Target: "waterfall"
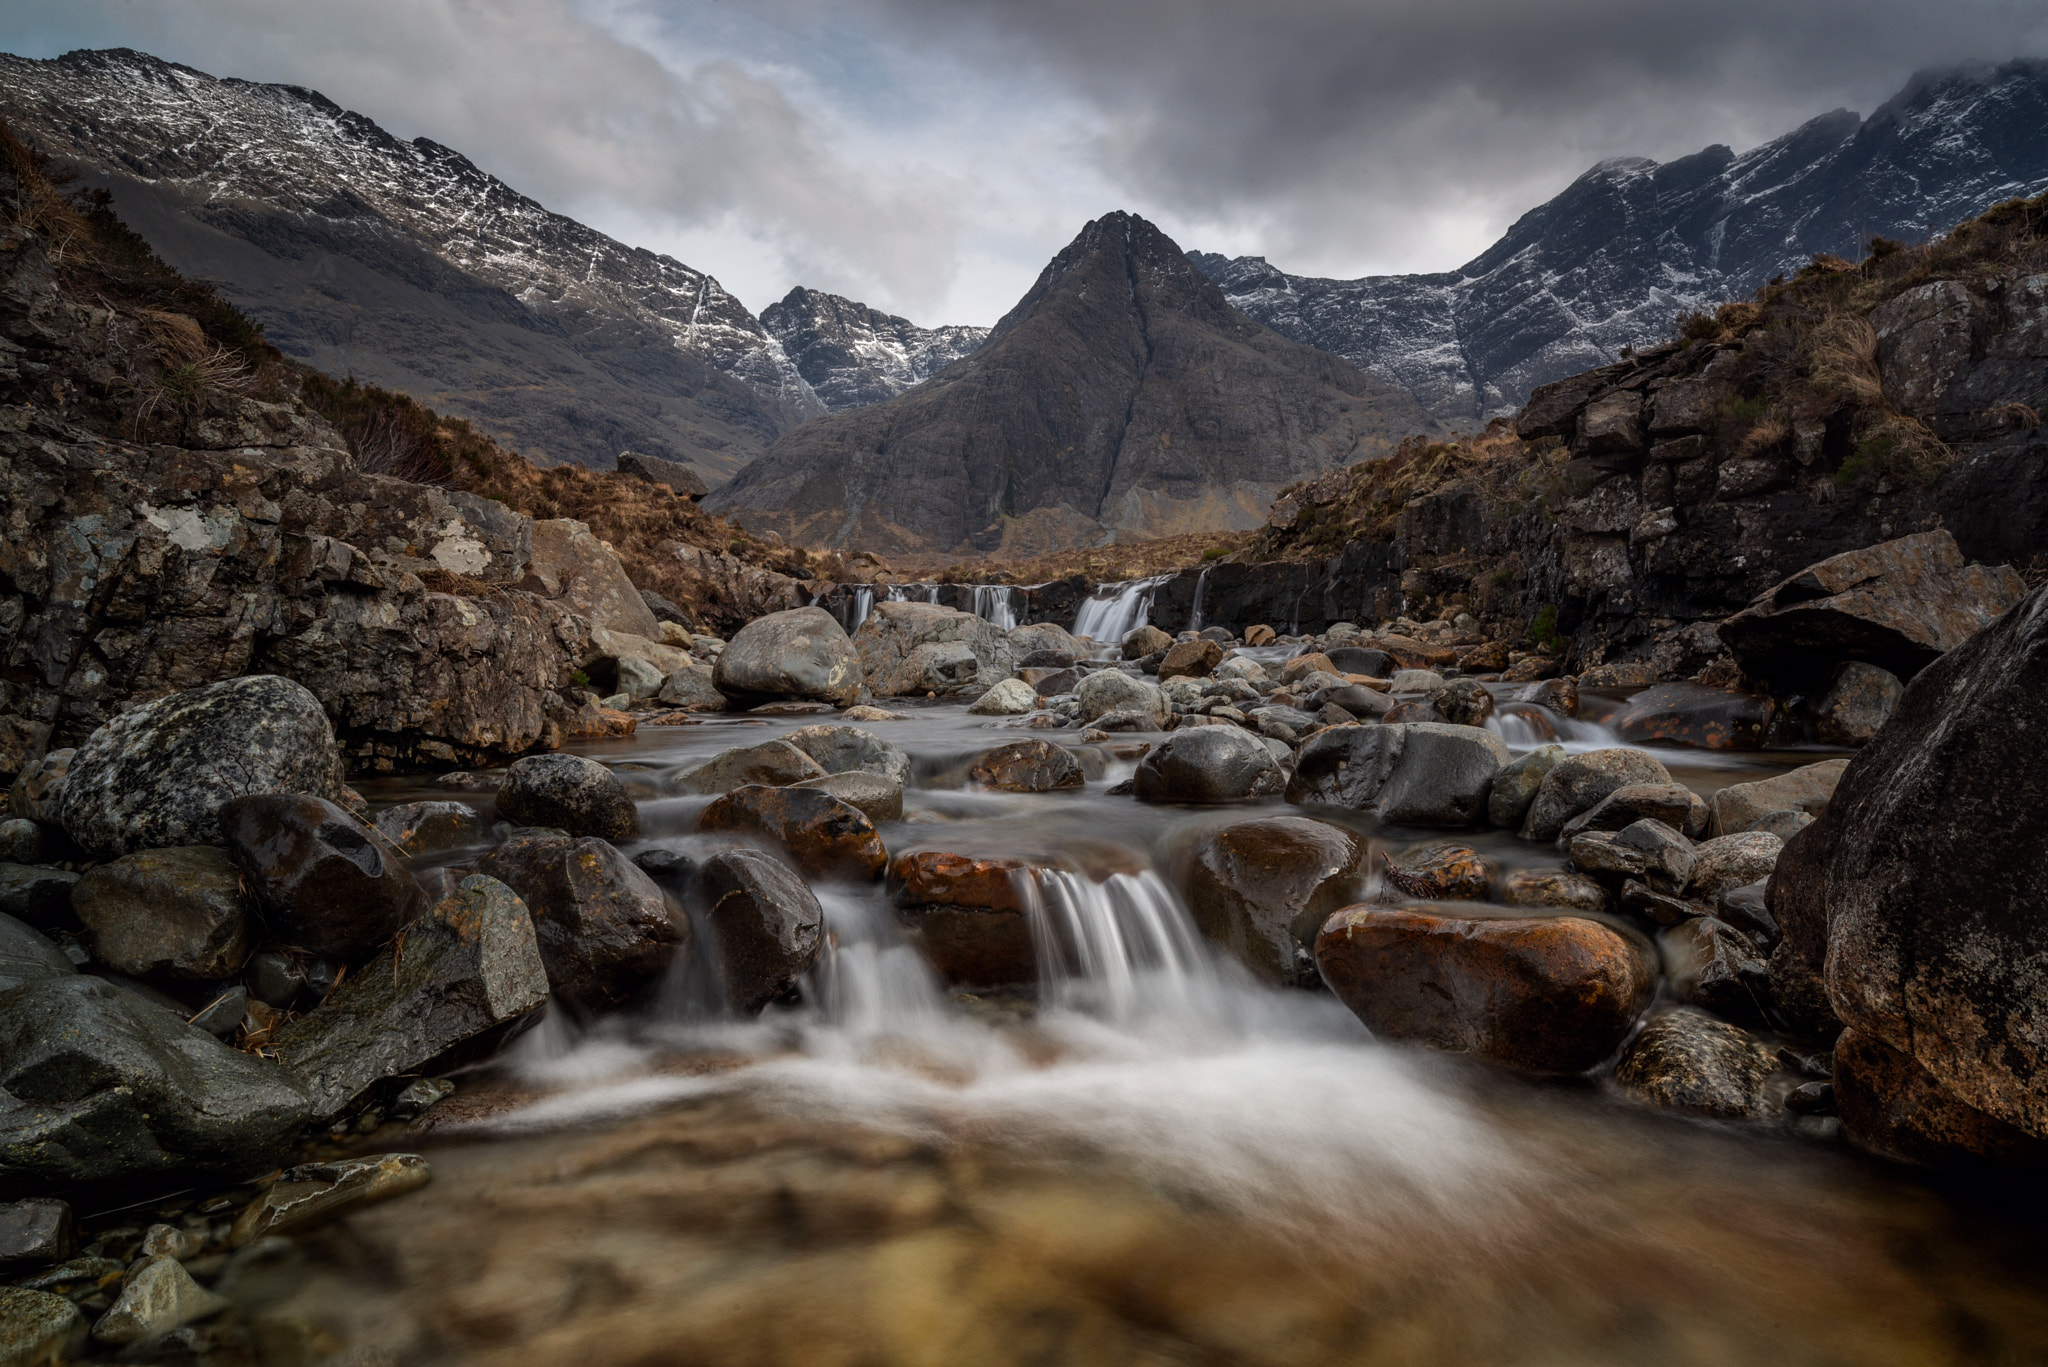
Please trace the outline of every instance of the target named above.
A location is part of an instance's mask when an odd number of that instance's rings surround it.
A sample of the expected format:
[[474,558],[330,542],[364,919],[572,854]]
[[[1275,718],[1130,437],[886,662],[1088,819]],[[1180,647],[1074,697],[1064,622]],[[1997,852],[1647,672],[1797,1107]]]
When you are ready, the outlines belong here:
[[875,599],[873,586],[862,585],[856,587],[853,592],[852,619],[848,634],[856,631],[872,612]]
[[1200,631],[1203,626],[1203,611],[1206,583],[1212,568],[1205,565],[1199,572],[1193,596],[1193,602],[1188,629],[1192,631]]
[[1171,573],[1146,578],[1102,585],[1080,606],[1072,633],[1101,643],[1118,644],[1126,634],[1149,621],[1149,614],[1157,589],[1175,576]]
[[972,612],[998,628],[1006,631],[1018,625],[1016,610],[1016,589],[1006,585],[975,585]]
[[1099,883],[1063,870],[1039,870],[1023,879],[1038,958],[1041,1000],[1113,1021],[1126,1021],[1146,1012],[1188,1008],[1214,986],[1213,966],[1189,918],[1171,890],[1155,872],[1113,874]]

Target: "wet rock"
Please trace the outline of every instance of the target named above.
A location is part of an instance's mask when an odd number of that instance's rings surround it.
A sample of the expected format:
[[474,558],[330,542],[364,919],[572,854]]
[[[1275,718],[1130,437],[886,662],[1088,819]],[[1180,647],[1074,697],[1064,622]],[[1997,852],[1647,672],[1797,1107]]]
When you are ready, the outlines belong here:
[[286,955],[273,951],[263,951],[252,956],[245,967],[244,982],[253,998],[279,1010],[289,1009],[306,988],[304,970]]
[[1681,682],[1654,685],[1633,696],[1607,723],[1622,740],[1636,742],[1658,741],[1713,750],[1752,750],[1761,748],[1778,708],[1769,697]]
[[1607,890],[1592,878],[1567,870],[1546,870],[1524,869],[1511,872],[1502,883],[1500,901],[1509,906],[1550,907],[1593,912],[1607,911],[1612,900]]
[[1557,839],[1569,819],[1589,809],[1616,789],[1634,783],[1670,785],[1673,778],[1662,763],[1642,751],[1625,748],[1612,748],[1570,756],[1558,762],[1544,775],[1535,800],[1531,803],[1520,830],[1522,838],[1544,842]]
[[1543,707],[1566,718],[1575,718],[1579,715],[1580,699],[1576,680],[1571,678],[1553,678],[1530,683],[1516,692],[1514,701]]
[[791,787],[819,789],[860,810],[874,823],[902,820],[903,815],[903,787],[892,779],[882,775],[858,770],[825,775],[799,781]]
[[713,681],[716,692],[742,706],[780,698],[813,699],[843,706],[856,702],[862,686],[862,657],[839,623],[822,608],[806,607],[768,614],[751,621],[732,637],[714,667]]
[[21,818],[0,819],[0,864],[25,865],[36,865],[48,858],[50,842],[44,837],[42,828],[33,821]]
[[1685,919],[1659,933],[1658,942],[1672,993],[1678,1000],[1732,1019],[1754,1021],[1763,1019],[1758,996],[1767,994],[1766,964],[1746,937],[1724,922],[1706,915]]
[[800,870],[814,878],[874,879],[883,876],[888,857],[873,823],[861,811],[818,788],[747,785],[729,791],[705,808],[699,819],[700,830],[737,831],[760,835],[781,845]]
[[1689,789],[1677,784],[1625,784],[1565,824],[1561,834],[1565,840],[1584,831],[1619,831],[1642,819],[1653,819],[1689,836],[1703,836],[1708,828],[1710,813],[1708,804]]
[[1711,902],[1725,891],[1769,878],[1784,847],[1784,842],[1777,836],[1756,830],[1708,840],[1695,848],[1696,860],[1690,882],[1684,889],[1693,899]]
[[721,794],[740,786],[753,785],[783,786],[823,776],[828,772],[821,764],[785,740],[772,740],[757,745],[725,751],[711,760],[672,778],[671,786],[682,793]]
[[1795,1115],[1833,1115],[1837,1110],[1832,1082],[1819,1081],[1799,1084],[1785,1095],[1785,1109]]
[[1150,655],[1168,650],[1173,644],[1172,637],[1162,630],[1149,624],[1139,626],[1126,634],[1120,644],[1122,658],[1126,660],[1138,660]]
[[834,774],[861,771],[885,776],[901,786],[909,786],[912,774],[911,760],[904,751],[863,729],[845,725],[819,725],[800,728],[782,739],[811,757],[825,772]]
[[997,791],[1031,793],[1082,789],[1085,785],[1085,772],[1073,753],[1064,747],[1040,739],[1030,739],[1001,746],[978,755],[968,769],[968,781]]
[[1316,931],[1328,916],[1354,898],[1362,878],[1366,843],[1342,828],[1301,817],[1267,817],[1233,824],[1206,834],[1194,849],[1180,882],[1194,922],[1205,938],[1224,948],[1262,978],[1284,986],[1312,986],[1319,980],[1312,951]]
[[853,642],[868,686],[878,698],[960,692],[974,697],[1015,673],[1015,652],[1005,632],[974,614],[929,603],[889,602],[878,604],[857,630]]
[[61,1262],[71,1255],[74,1229],[71,1208],[66,1202],[51,1198],[33,1198],[0,1204],[0,1275],[17,1275],[21,1272]]
[[1167,803],[1224,803],[1280,794],[1287,780],[1277,760],[1256,737],[1234,726],[1210,726],[1175,732],[1147,752],[1133,775],[1133,794],[1141,801]]
[[1667,824],[1652,818],[1641,818],[1616,833],[1615,839],[1619,845],[1639,851],[1643,854],[1646,881],[1658,891],[1671,894],[1685,891],[1698,880],[1698,849],[1684,835]]
[[1135,709],[1120,709],[1105,714],[1095,719],[1091,729],[1102,734],[1117,733],[1149,733],[1161,729],[1161,723],[1150,713]]
[[1781,937],[1781,931],[1768,909],[1767,898],[1768,881],[1764,880],[1724,890],[1716,900],[1715,915],[1744,934],[1754,943],[1766,948],[1775,945]]
[[1452,681],[1436,694],[1431,705],[1441,718],[1448,723],[1469,726],[1482,726],[1494,712],[1494,699],[1483,683],[1466,678]]
[[1469,847],[1449,842],[1432,842],[1387,856],[1382,875],[1390,886],[1409,897],[1426,901],[1487,901],[1498,872],[1497,866]]
[[432,1174],[426,1159],[414,1154],[389,1153],[367,1157],[303,1165],[286,1170],[267,1190],[244,1207],[235,1220],[227,1240],[232,1247],[243,1248],[264,1237],[300,1233],[374,1203],[408,1193],[428,1184]]
[[81,1312],[68,1298],[44,1291],[15,1287],[0,1287],[0,1362],[12,1367],[55,1367],[70,1360],[87,1335],[87,1324]]
[[23,984],[76,973],[75,967],[50,939],[16,918],[0,913],[0,992]]
[[55,929],[75,925],[71,897],[80,876],[65,870],[0,862],[0,915],[10,916],[38,928]]
[[1833,1055],[1835,1099],[1845,1136],[1859,1147],[1892,1160],[1939,1168],[1966,1168],[1991,1163],[2037,1168],[2048,1162],[2048,1143],[2039,1135],[1971,1105],[1912,1056],[1854,1027],[1844,1030],[1835,1043]]
[[654,699],[662,705],[691,712],[722,712],[728,709],[728,699],[717,689],[712,666],[693,664],[673,671],[666,675]]
[[430,899],[388,840],[332,803],[316,797],[277,793],[235,798],[220,807],[219,819],[230,855],[263,912],[272,937],[314,951],[348,960],[361,959],[426,910]]
[[127,1344],[162,1336],[184,1325],[216,1315],[230,1306],[229,1300],[201,1287],[175,1258],[157,1257],[141,1260],[128,1274],[118,1299],[93,1327],[92,1338],[102,1343]]
[[551,995],[587,1015],[605,1014],[629,1004],[660,980],[689,939],[688,922],[672,916],[659,887],[611,845],[599,839],[516,835],[480,860],[476,871],[505,883],[525,903],[532,915]]
[[247,1014],[249,995],[244,987],[236,985],[218,993],[189,1018],[191,1024],[217,1038],[226,1039],[238,1029]]
[[1646,883],[1632,878],[1624,881],[1619,899],[1622,910],[1663,926],[1675,926],[1684,921],[1710,914],[1712,908],[1655,890]]
[[722,977],[730,1004],[738,1012],[754,1015],[770,1003],[787,997],[819,958],[824,938],[824,913],[812,891],[782,862],[759,851],[726,850],[705,861],[702,872],[703,886],[722,967]]
[[1114,669],[1105,669],[1083,678],[1075,692],[1082,720],[1092,722],[1111,712],[1128,710],[1142,713],[1154,723],[1153,729],[1163,726],[1171,713],[1164,696],[1156,686]]
[[1038,695],[1030,685],[1017,677],[1000,681],[969,706],[968,711],[976,715],[1020,715],[1035,710],[1038,705]]
[[1398,667],[1392,656],[1382,650],[1367,647],[1345,646],[1330,649],[1326,654],[1335,671],[1340,674],[1356,674],[1378,679],[1389,678]]
[[1302,736],[1319,729],[1320,723],[1310,714],[1295,708],[1278,705],[1251,708],[1245,715],[1259,733],[1282,741],[1291,746]]
[[48,751],[39,759],[27,762],[10,785],[8,793],[8,809],[13,817],[50,825],[60,824],[55,807],[56,790],[68,771],[75,749],[67,747]]
[[1382,1039],[1416,1040],[1539,1074],[1573,1074],[1585,1071],[1615,1052],[1651,996],[1656,974],[1647,952],[1607,925],[1577,917],[1506,918],[1472,917],[1454,905],[1398,908],[1349,907],[1330,916],[1318,934],[1314,953],[1323,977],[1340,1000]]
[[1491,825],[1510,830],[1519,829],[1536,796],[1544,777],[1564,756],[1562,745],[1543,745],[1506,765],[1497,772],[1489,791],[1486,818]]
[[1835,759],[1805,766],[1762,780],[1730,785],[1717,791],[1709,801],[1711,816],[1708,831],[1716,837],[1747,831],[1771,812],[1794,811],[1817,817],[1824,813],[1849,760]]
[[123,712],[98,729],[77,749],[55,799],[56,817],[73,839],[98,858],[111,858],[142,849],[224,843],[218,810],[232,798],[265,793],[304,793],[331,800],[340,798],[342,761],[331,726],[317,699],[300,685],[276,676],[260,675],[231,679],[170,695]]
[[1843,663],[1813,712],[1816,738],[1825,744],[1859,748],[1870,741],[1896,708],[1904,686],[1895,675],[1877,666],[1854,660]]
[[442,853],[482,845],[488,840],[487,829],[477,811],[467,804],[450,801],[422,801],[398,805],[377,813],[374,822],[377,829],[404,855],[412,857]]
[[250,951],[249,905],[242,892],[242,876],[226,852],[214,846],[142,851],[93,868],[78,880],[72,904],[90,939],[96,959],[119,972],[139,977],[212,982],[230,977],[241,968]]
[[142,1180],[212,1174],[238,1176],[276,1161],[310,1114],[303,1084],[277,1065],[227,1047],[163,1009],[101,979],[68,974],[33,979],[0,994],[0,1087],[8,1101],[0,1110],[0,1197]]
[[1283,684],[1294,685],[1313,674],[1325,674],[1333,677],[1341,677],[1327,656],[1319,652],[1306,652],[1290,658],[1279,665],[1279,673]]
[[605,765],[581,756],[558,753],[525,757],[512,765],[496,798],[499,816],[515,825],[551,827],[573,834],[615,841],[636,838],[640,829],[637,809],[621,780]]
[[1698,1116],[1732,1119],[1754,1118],[1763,1111],[1763,1083],[1775,1068],[1771,1053],[1743,1029],[1682,1006],[1654,1017],[1628,1046],[1616,1068],[1615,1080],[1627,1094],[1649,1104]]
[[1286,795],[1289,803],[1339,806],[1371,811],[1390,824],[1429,827],[1463,827],[1479,824],[1486,813],[1495,777],[1511,758],[1502,739],[1481,729],[1437,723],[1336,726],[1319,732],[1302,745]]
[[1161,681],[1178,677],[1208,677],[1223,658],[1223,648],[1214,640],[1198,639],[1175,644],[1167,649],[1158,669],[1158,676]]
[[965,987],[992,987],[1030,984],[1037,980],[1037,953],[1029,922],[1025,883],[1032,875],[1025,861],[930,850],[899,855],[891,865],[890,880],[898,919],[932,968],[949,984]]
[[508,1039],[536,1020],[548,997],[548,981],[529,908],[506,885],[492,877],[474,875],[462,880],[457,892],[410,925],[388,950],[344,978],[317,1009],[286,1024],[274,1039],[280,1056],[306,1083],[318,1118],[340,1114],[383,1078],[447,1070],[488,1056]]

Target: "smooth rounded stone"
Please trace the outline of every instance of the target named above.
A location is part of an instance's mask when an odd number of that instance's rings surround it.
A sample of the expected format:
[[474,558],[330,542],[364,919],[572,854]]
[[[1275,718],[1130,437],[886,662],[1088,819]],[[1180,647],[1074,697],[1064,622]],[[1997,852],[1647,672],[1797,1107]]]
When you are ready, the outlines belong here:
[[1617,845],[1641,852],[1644,858],[1644,878],[1656,890],[1670,894],[1686,891],[1696,872],[1698,848],[1679,831],[1662,821],[1647,817],[1636,820],[1614,834]]
[[41,827],[34,821],[24,818],[11,818],[0,821],[0,864],[34,865],[42,862],[47,856],[49,843],[45,838]]
[[1669,785],[1674,781],[1662,762],[1637,749],[1611,748],[1569,756],[1552,766],[1544,777],[1519,830],[1523,839],[1545,842],[1557,840],[1568,820],[1591,808],[1617,788],[1634,783]]
[[1501,885],[1500,900],[1509,906],[1558,908],[1591,912],[1603,912],[1609,909],[1612,899],[1607,890],[1592,878],[1567,870],[1545,870],[1523,869],[1509,873]]
[[1173,644],[1173,638],[1162,630],[1149,624],[1139,626],[1126,634],[1120,644],[1122,659],[1135,660],[1168,650]]
[[882,775],[905,787],[911,784],[912,766],[909,756],[901,749],[865,730],[848,725],[813,725],[790,732],[782,739],[806,754],[828,773],[863,771]]
[[622,655],[616,660],[618,690],[635,702],[655,697],[661,691],[666,677],[660,668],[641,659]]
[[1766,779],[1731,785],[1718,790],[1709,801],[1710,813],[1709,834],[1716,837],[1747,831],[1773,812],[1790,811],[1817,817],[1823,815],[1849,761],[1845,759],[1834,759],[1801,767]]
[[970,764],[967,775],[970,782],[997,791],[1021,793],[1035,793],[1082,789],[1086,784],[1085,772],[1079,760],[1065,747],[1039,739],[1028,739],[1007,744],[982,753]]
[[654,698],[662,705],[687,711],[713,713],[726,711],[729,705],[728,700],[716,687],[714,669],[709,665],[693,664],[673,671],[666,676]]
[[1834,1114],[1836,1107],[1833,1084],[1828,1081],[1812,1081],[1795,1086],[1785,1095],[1785,1110],[1796,1115],[1825,1115]]
[[189,1018],[191,1024],[217,1038],[227,1039],[240,1027],[248,1013],[249,993],[240,985],[233,985],[217,993]]
[[970,714],[999,716],[1020,715],[1035,710],[1038,705],[1038,693],[1020,678],[1010,678],[997,683],[968,707]]
[[442,853],[482,845],[488,842],[488,830],[477,810],[467,804],[451,801],[418,801],[391,807],[377,813],[373,824],[403,855],[414,857]]
[[16,1287],[0,1287],[0,1362],[10,1367],[57,1367],[70,1360],[87,1336],[87,1322],[77,1306],[64,1296],[45,1291]]
[[85,928],[97,960],[122,973],[138,977],[212,982],[230,977],[241,968],[250,953],[250,906],[242,891],[242,875],[224,850],[210,846],[141,851],[89,870],[73,890],[73,908]]
[[496,800],[499,816],[515,825],[554,827],[576,836],[590,836],[612,841],[633,839],[640,831],[637,808],[621,779],[604,765],[581,756],[555,753],[529,756],[512,764]]
[[1765,696],[1682,682],[1654,685],[1631,697],[1619,712],[1608,719],[1608,725],[1624,741],[1641,742],[1657,741],[1714,750],[1752,750],[1761,748],[1777,715],[1777,703]]
[[1867,662],[1852,660],[1840,665],[1825,695],[1812,707],[1816,738],[1824,744],[1858,748],[1868,743],[1893,713],[1905,689],[1898,677],[1886,670]]
[[1167,649],[1158,669],[1158,677],[1162,680],[1179,677],[1206,678],[1223,659],[1224,649],[1214,639],[1199,638],[1177,643]]
[[1817,819],[1803,812],[1791,811],[1775,811],[1762,816],[1747,829],[1752,832],[1768,834],[1786,841],[1810,824]]
[[1855,1146],[1890,1160],[1935,1168],[1979,1169],[1988,1163],[2036,1169],[2048,1163],[2048,1141],[1960,1098],[1913,1056],[1851,1025],[1836,1038],[1832,1052],[1834,1095],[1844,1134]]
[[873,823],[858,809],[817,788],[747,785],[735,789],[714,800],[699,817],[701,831],[735,831],[759,835],[780,844],[799,869],[812,878],[879,879],[887,867],[887,853]]
[[1024,657],[1034,653],[1048,653],[1064,655],[1068,664],[1088,653],[1081,642],[1066,629],[1056,623],[1044,622],[1023,625],[1009,629],[1007,638],[1021,665]]
[[1176,731],[1145,754],[1133,776],[1133,793],[1140,801],[1163,803],[1224,803],[1280,794],[1287,779],[1278,761],[1258,738],[1235,726],[1208,726],[1189,731]]
[[1747,1021],[1762,1020],[1761,999],[1768,996],[1766,961],[1745,935],[1712,916],[1693,916],[1679,921],[1658,933],[1658,944],[1671,994],[1678,1000],[1728,1018]]
[[1443,720],[1452,724],[1480,727],[1494,714],[1495,706],[1493,697],[1484,684],[1474,679],[1463,678],[1449,682],[1432,700],[1432,707]]
[[25,764],[8,788],[8,809],[12,817],[47,824],[60,824],[55,808],[56,792],[77,750],[67,747],[46,752],[42,757]]
[[1606,924],[1570,915],[1529,918],[1474,917],[1456,904],[1419,904],[1397,908],[1351,907],[1332,914],[1316,936],[1315,955],[1322,976],[1337,997],[1381,1039],[1415,1040],[1538,1074],[1576,1074],[1590,1069],[1615,1052],[1650,999],[1656,980],[1654,955]]
[[806,607],[769,614],[751,621],[732,637],[714,667],[713,684],[719,694],[744,706],[779,698],[813,699],[843,706],[856,702],[864,677],[860,655],[840,624],[822,608]]
[[1082,720],[1092,722],[1114,711],[1138,711],[1152,720],[1155,730],[1164,725],[1170,714],[1169,704],[1157,686],[1114,669],[1105,669],[1089,675],[1080,682],[1075,692]]
[[219,810],[230,799],[264,793],[303,793],[332,800],[341,798],[342,758],[326,714],[310,692],[290,679],[261,675],[226,680],[160,698],[117,715],[93,733],[76,751],[55,799],[56,817],[75,842],[103,860],[143,849],[224,843]]
[[1035,697],[1042,700],[1072,693],[1077,689],[1083,676],[1076,668],[1064,668],[1048,674],[1032,685]]
[[784,786],[825,775],[829,770],[787,740],[772,740],[726,751],[707,762],[669,778],[669,786],[679,793],[721,794],[746,785]]
[[1567,821],[1560,836],[1567,839],[1588,830],[1619,831],[1642,819],[1653,819],[1693,838],[1706,834],[1710,814],[1707,803],[1685,786],[1675,784],[1626,784],[1610,793],[1592,807]]
[[230,855],[263,912],[271,938],[350,961],[362,958],[428,909],[430,899],[387,839],[334,804],[316,797],[278,793],[235,798],[222,806],[219,817]]
[[12,1100],[0,1113],[0,1196],[218,1174],[234,1178],[275,1164],[311,1113],[304,1084],[277,1064],[228,1047],[169,1011],[100,978],[65,973],[26,982],[0,994],[0,1086]]
[[870,705],[858,705],[844,709],[841,715],[848,722],[884,722],[909,720],[908,714],[894,711]]
[[491,876],[473,875],[416,922],[386,951],[344,978],[314,1010],[285,1024],[274,1038],[279,1056],[307,1083],[317,1118],[343,1113],[376,1084],[390,1077],[446,1071],[490,1056],[503,1043],[536,1021],[550,994],[533,915],[511,888]]
[[1031,669],[1045,669],[1055,671],[1063,671],[1075,666],[1077,656],[1062,650],[1052,649],[1035,649],[1018,656],[1017,667],[1020,671]]
[[160,1223],[150,1226],[145,1232],[140,1248],[140,1255],[146,1257],[169,1257],[182,1261],[196,1257],[208,1242],[204,1234],[180,1229]]
[[415,1154],[388,1153],[366,1157],[308,1164],[288,1169],[264,1192],[246,1205],[233,1223],[227,1240],[231,1247],[243,1248],[267,1237],[300,1233],[380,1201],[421,1189],[431,1181],[431,1168],[424,1158]]
[[756,1014],[770,1003],[788,997],[819,958],[824,941],[824,913],[807,884],[779,860],[759,851],[736,849],[715,854],[702,865],[702,883],[722,969],[722,979],[731,1007],[742,1014]]
[[1508,830],[1519,829],[1536,796],[1544,777],[1564,756],[1562,745],[1550,744],[1541,746],[1514,760],[1497,771],[1489,791],[1487,806],[1487,820],[1491,825]]
[[1442,675],[1432,670],[1422,669],[1400,669],[1390,677],[1389,688],[1393,694],[1410,694],[1433,695],[1446,687],[1446,682]]
[[1092,728],[1096,731],[1104,733],[1143,734],[1151,733],[1161,729],[1161,723],[1151,713],[1135,709],[1119,709],[1102,715],[1093,721]]
[[824,775],[799,781],[791,787],[819,789],[858,809],[875,823],[901,820],[903,816],[903,787],[890,777],[853,769],[844,773]]
[[1776,1067],[1772,1052],[1739,1027],[1687,1007],[1677,1007],[1655,1016],[1625,1049],[1614,1073],[1615,1081],[1626,1094],[1644,1103],[1697,1116],[1732,1119],[1756,1118],[1764,1108],[1763,1084]]
[[1346,683],[1335,687],[1322,689],[1315,696],[1324,705],[1336,705],[1360,720],[1384,719],[1395,704],[1388,694],[1357,684]]
[[587,1016],[608,1013],[632,1003],[659,981],[689,941],[688,921],[672,916],[660,888],[615,848],[601,839],[518,835],[480,859],[476,872],[500,880],[514,891],[531,912],[552,995]]
[[1366,842],[1342,828],[1303,817],[1283,816],[1242,821],[1207,833],[1194,848],[1179,882],[1197,929],[1263,979],[1286,986],[1312,987],[1319,981],[1312,950],[1315,934],[1327,916],[1355,898],[1363,876]]
[[1387,855],[1381,872],[1387,884],[1402,894],[1423,901],[1488,901],[1499,868],[1470,847],[1450,842],[1432,842]]
[[1233,654],[1220,661],[1212,672],[1211,678],[1240,680],[1250,683],[1263,683],[1268,681],[1267,670],[1255,660]]
[[81,875],[60,869],[0,862],[0,915],[7,915],[42,929],[60,929],[75,925],[72,896]]
[[1443,723],[1384,724],[1326,728],[1303,743],[1285,793],[1288,802],[1369,810],[1389,824],[1425,827],[1469,827],[1484,819],[1495,777],[1512,759],[1504,741],[1486,730]]
[[19,919],[0,912],[0,992],[28,983],[74,975],[77,970],[71,961],[49,938]]
[[1768,879],[1724,890],[1716,901],[1714,914],[1749,937],[1754,943],[1767,948],[1775,945],[1781,937],[1781,932],[1767,905]]
[[951,986],[978,988],[1024,985],[1038,981],[1037,948],[1030,929],[1028,882],[1032,867],[1023,860],[985,857],[939,850],[923,850],[898,856],[891,865],[890,883],[898,921],[935,972]]
[[305,972],[291,958],[275,951],[260,951],[249,959],[244,971],[244,983],[251,996],[269,1006],[281,1010],[290,1008],[306,987]]
[[1538,680],[1521,688],[1514,695],[1514,702],[1543,707],[1565,718],[1577,718],[1580,708],[1580,697],[1576,679],[1568,677]]
[[1313,674],[1325,674],[1338,681],[1342,681],[1341,675],[1327,655],[1318,652],[1306,651],[1288,659],[1278,666],[1282,683],[1291,686]]
[[1695,861],[1690,880],[1682,889],[1692,898],[1711,902],[1726,890],[1769,878],[1785,846],[1785,842],[1776,835],[1757,831],[1750,831],[1706,841],[1695,848]]
[[1326,655],[1335,671],[1341,674],[1354,674],[1377,678],[1388,678],[1398,669],[1395,660],[1386,652],[1375,648],[1354,646],[1339,646],[1326,651]]
[[65,1201],[44,1197],[0,1203],[0,1275],[12,1276],[28,1270],[62,1262],[71,1255],[74,1231],[72,1211]]

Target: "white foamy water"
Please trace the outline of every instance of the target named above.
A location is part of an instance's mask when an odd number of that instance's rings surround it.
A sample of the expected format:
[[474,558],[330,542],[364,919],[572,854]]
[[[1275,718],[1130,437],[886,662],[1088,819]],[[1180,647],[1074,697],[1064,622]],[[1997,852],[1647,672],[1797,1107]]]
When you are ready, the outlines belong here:
[[1078,609],[1073,634],[1106,644],[1118,643],[1132,630],[1148,623],[1151,607],[1158,588],[1173,578],[1171,573],[1151,577],[1101,585]]

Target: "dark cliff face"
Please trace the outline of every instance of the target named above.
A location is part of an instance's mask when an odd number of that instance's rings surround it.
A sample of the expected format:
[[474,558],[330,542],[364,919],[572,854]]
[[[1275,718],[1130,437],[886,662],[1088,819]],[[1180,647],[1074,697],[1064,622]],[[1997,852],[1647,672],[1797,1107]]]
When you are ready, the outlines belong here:
[[836,412],[893,398],[981,345],[990,329],[960,325],[926,328],[843,297],[798,286],[760,315],[764,328],[780,342],[786,355],[828,410]]
[[1274,490],[1297,478],[1374,455],[1435,422],[1406,395],[1333,356],[1293,342],[1239,314],[1164,234],[1143,219],[1117,212],[1087,225],[975,352],[894,400],[806,424],[738,475],[706,505],[807,543],[907,549],[999,548],[1257,525]]
[[115,208],[174,268],[214,281],[287,355],[333,374],[352,374],[476,421],[526,452],[606,468],[622,448],[693,463],[715,479],[737,468],[789,427],[824,410],[772,338],[716,280],[670,258],[627,246],[527,199],[451,150],[422,138],[408,143],[307,89],[218,79],[138,53],[111,50],[37,61],[0,54],[0,113],[25,140],[113,191]]
[[1856,259],[1870,234],[1919,242],[2007,198],[2048,190],[2048,63],[2023,62],[1918,77],[1867,120],[1839,109],[1743,155],[1719,145],[1666,164],[1627,158],[1597,165],[1551,201],[1523,216],[1492,248],[1455,272],[1333,280],[1286,275],[1261,258],[1193,257],[1239,309],[1297,340],[1331,350],[1404,387],[1445,421],[1467,425],[1512,412],[1537,385],[1617,360],[1621,349],[1666,337],[1676,314],[1743,295],[1823,252]]

